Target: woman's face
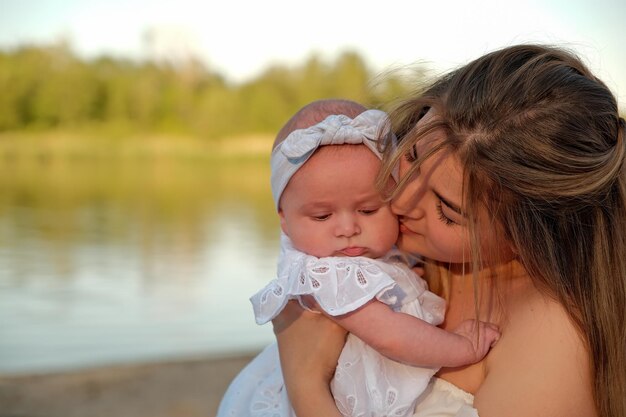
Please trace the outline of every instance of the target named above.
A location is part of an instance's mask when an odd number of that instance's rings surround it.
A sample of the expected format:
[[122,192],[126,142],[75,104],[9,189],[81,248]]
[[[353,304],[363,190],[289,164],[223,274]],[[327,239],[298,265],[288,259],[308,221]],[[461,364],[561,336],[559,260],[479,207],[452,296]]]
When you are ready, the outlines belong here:
[[[391,203],[392,211],[400,218],[400,234],[396,245],[402,250],[421,255],[433,260],[449,263],[465,263],[471,260],[468,220],[464,214],[462,194],[464,181],[462,166],[457,157],[447,149],[443,149],[426,160],[412,176],[407,185]],[[492,227],[486,227],[481,225],[491,225],[486,210],[480,206],[478,210],[481,253],[486,254],[497,254],[499,260],[510,259],[512,255],[509,245],[504,242],[498,242]],[[399,168],[400,177],[407,175],[413,161],[438,139],[439,132],[435,132],[416,144],[409,153],[402,157]]]

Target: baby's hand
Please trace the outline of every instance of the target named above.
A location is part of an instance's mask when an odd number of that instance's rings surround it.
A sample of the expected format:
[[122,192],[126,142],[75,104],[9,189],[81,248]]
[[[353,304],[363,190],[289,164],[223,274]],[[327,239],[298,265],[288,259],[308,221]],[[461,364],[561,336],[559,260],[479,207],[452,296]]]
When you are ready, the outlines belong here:
[[468,348],[468,355],[464,364],[470,364],[480,361],[487,353],[492,346],[498,341],[500,334],[498,327],[494,324],[475,320],[465,320],[452,332],[466,339]]
[[420,262],[421,263],[418,263],[410,269],[414,270],[412,271],[415,273],[419,276],[422,277],[424,276],[425,272],[424,264]]

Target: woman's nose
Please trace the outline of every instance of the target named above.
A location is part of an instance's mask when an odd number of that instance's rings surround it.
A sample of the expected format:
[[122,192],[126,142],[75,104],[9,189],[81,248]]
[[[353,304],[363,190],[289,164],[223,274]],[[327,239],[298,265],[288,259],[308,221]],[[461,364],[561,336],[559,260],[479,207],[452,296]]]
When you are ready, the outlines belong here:
[[336,235],[339,237],[350,237],[359,234],[361,231],[360,226],[357,219],[355,215],[349,214],[344,214],[339,216],[338,222],[336,226]]
[[417,179],[412,180],[414,181],[409,182],[391,202],[391,209],[394,214],[401,216],[417,219],[423,217],[424,213],[423,207],[423,202],[424,192]]

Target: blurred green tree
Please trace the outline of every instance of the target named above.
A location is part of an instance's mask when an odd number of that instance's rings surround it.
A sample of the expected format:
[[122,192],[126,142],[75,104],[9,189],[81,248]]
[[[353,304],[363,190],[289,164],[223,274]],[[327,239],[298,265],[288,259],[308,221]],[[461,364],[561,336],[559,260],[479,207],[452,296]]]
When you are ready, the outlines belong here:
[[110,125],[124,126],[131,131],[184,133],[209,139],[251,133],[270,133],[276,131],[292,113],[308,102],[319,98],[338,97],[356,100],[368,106],[377,106],[407,92],[407,84],[397,73],[382,77],[373,73],[358,53],[349,51],[342,53],[331,63],[313,54],[303,64],[293,67],[274,65],[253,79],[240,84],[229,83],[223,76],[210,70],[201,62],[193,57],[183,62],[135,61],[104,56],[91,60],[79,59],[65,42],[49,46],[25,46],[0,53],[0,131],[27,129],[69,128]]

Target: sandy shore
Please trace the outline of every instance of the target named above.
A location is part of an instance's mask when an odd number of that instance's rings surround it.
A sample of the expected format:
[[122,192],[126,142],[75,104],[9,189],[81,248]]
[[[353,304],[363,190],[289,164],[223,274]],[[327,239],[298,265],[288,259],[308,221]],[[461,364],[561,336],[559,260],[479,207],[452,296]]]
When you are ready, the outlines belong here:
[[72,372],[41,375],[11,376],[0,376],[0,417],[197,417],[211,417],[215,415],[220,400],[229,383],[239,371],[255,354],[245,356],[217,359],[198,359],[136,365],[116,366]]

